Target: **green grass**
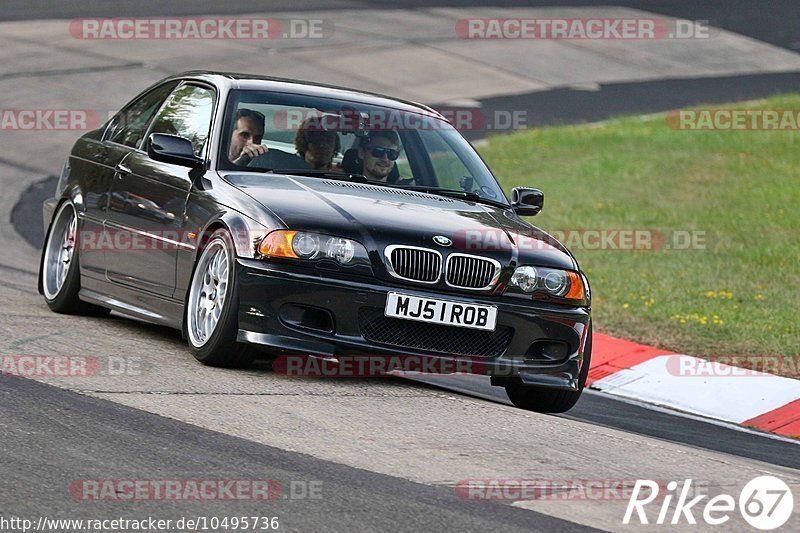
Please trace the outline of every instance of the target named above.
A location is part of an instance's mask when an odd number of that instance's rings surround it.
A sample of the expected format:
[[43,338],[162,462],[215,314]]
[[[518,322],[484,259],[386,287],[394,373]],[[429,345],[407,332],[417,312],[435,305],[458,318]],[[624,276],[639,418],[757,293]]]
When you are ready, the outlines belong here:
[[[619,118],[602,124],[545,128],[492,137],[480,150],[508,193],[513,186],[533,186],[545,191],[545,208],[539,216],[528,220],[545,230],[592,229],[705,230],[707,243],[705,250],[614,251],[573,250],[592,284],[595,330],[682,353],[705,356],[723,355],[800,355],[800,131],[682,131],[669,128],[664,116]],[[728,108],[800,109],[800,95],[785,95],[754,104],[718,106]]]

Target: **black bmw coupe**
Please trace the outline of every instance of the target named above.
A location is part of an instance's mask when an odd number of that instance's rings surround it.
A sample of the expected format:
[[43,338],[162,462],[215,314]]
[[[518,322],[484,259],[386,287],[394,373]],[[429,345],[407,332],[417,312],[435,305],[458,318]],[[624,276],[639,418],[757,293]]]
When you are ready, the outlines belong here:
[[63,169],[54,197],[44,202],[45,243],[42,254],[39,289],[54,312],[103,315],[111,310],[181,330],[197,360],[215,366],[246,366],[259,351],[334,363],[351,356],[410,358],[467,363],[455,368],[491,376],[492,384],[504,387],[515,406],[542,412],[563,412],[573,407],[584,387],[589,367],[592,334],[589,284],[571,253],[557,241],[520,217],[536,215],[544,204],[541,190],[513,188],[510,202],[480,156],[444,116],[423,105],[337,87],[247,75],[191,71],[164,79],[141,93],[99,129],[86,133],[76,142]]

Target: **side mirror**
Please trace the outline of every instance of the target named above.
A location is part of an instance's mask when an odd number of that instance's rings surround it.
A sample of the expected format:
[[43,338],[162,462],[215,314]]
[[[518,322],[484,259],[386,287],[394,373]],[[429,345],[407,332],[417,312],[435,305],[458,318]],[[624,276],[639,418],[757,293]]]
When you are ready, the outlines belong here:
[[512,208],[519,216],[535,216],[542,210],[544,203],[544,193],[539,189],[523,187],[516,187],[512,189]]
[[157,161],[193,168],[197,167],[203,164],[203,160],[195,155],[193,146],[191,141],[182,137],[166,134],[154,133],[148,138],[147,145],[147,152],[150,158]]

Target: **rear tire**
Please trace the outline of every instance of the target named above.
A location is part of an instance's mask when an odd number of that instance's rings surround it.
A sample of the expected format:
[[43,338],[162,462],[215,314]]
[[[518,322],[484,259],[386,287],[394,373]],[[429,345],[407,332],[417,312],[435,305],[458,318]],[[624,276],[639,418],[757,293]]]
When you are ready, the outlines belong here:
[[248,366],[254,359],[252,347],[237,342],[239,294],[232,239],[226,230],[217,230],[212,234],[203,247],[195,266],[186,303],[184,317],[184,333],[195,358],[202,363],[210,366],[231,368]]
[[72,203],[66,200],[59,208],[50,225],[43,249],[41,266],[42,292],[49,308],[56,313],[92,316],[106,316],[110,313],[109,309],[79,300],[80,284],[79,251],[80,247],[77,215]]
[[578,391],[569,391],[540,387],[523,385],[518,383],[510,384],[505,386],[506,393],[514,406],[522,409],[544,413],[562,413],[567,411],[575,405],[582,394],[587,379],[591,359],[592,339],[592,330],[590,326],[584,350],[584,359],[579,374]]

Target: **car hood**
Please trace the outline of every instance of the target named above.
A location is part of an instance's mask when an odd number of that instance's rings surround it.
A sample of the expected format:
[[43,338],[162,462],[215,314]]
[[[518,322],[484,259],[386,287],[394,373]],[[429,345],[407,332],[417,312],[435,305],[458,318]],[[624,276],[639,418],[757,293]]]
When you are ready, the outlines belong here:
[[[458,252],[492,257],[505,265],[529,264],[555,268],[578,269],[574,259],[562,245],[546,233],[528,224],[508,209],[463,200],[396,188],[313,177],[300,177],[269,174],[234,174],[225,176],[227,181],[260,203],[282,221],[287,228],[341,236],[359,241],[369,249],[382,252],[387,245],[400,244],[437,249],[444,254]],[[445,236],[453,242],[444,248],[433,241],[434,236]]]

